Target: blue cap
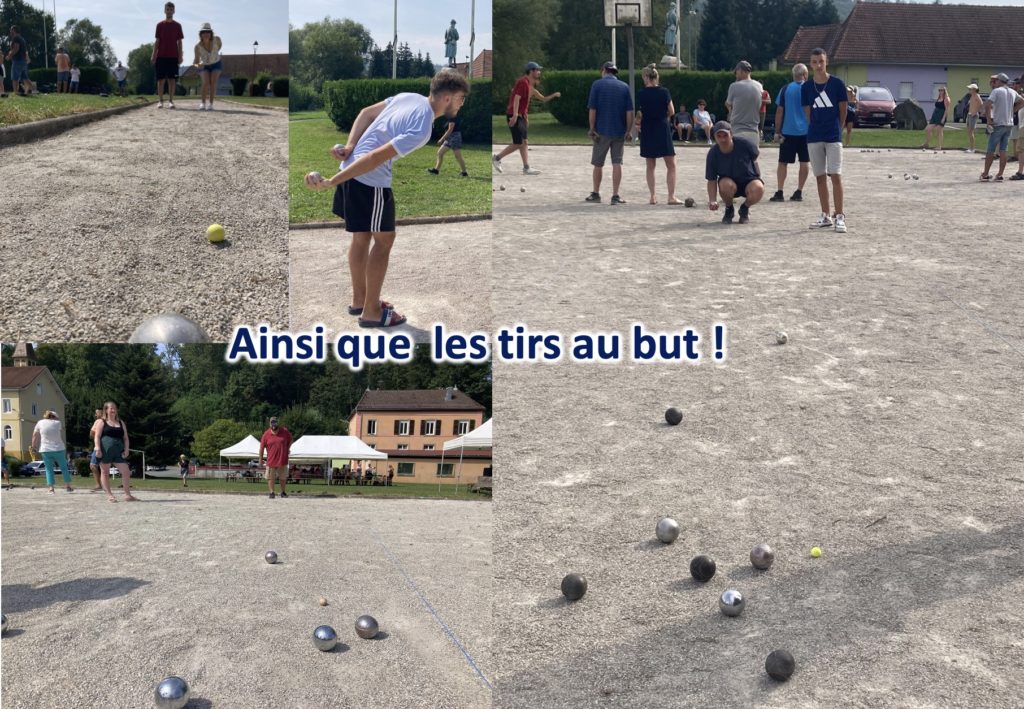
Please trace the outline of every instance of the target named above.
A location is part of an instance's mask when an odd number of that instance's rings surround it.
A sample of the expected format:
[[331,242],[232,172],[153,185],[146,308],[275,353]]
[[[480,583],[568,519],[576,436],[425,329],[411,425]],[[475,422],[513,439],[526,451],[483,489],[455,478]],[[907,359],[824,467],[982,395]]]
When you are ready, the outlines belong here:
[[526,72],[534,70],[540,70],[544,67],[535,62],[531,61],[526,64]]

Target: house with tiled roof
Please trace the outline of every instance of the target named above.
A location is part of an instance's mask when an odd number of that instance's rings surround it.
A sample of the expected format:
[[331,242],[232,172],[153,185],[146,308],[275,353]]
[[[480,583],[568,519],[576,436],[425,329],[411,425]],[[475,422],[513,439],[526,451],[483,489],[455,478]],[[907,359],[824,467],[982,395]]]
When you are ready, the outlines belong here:
[[31,460],[30,447],[32,434],[36,424],[49,409],[55,411],[59,420],[64,420],[65,408],[69,402],[47,367],[37,365],[32,343],[18,343],[13,353],[14,367],[0,367],[0,401],[3,407],[0,416],[5,455],[16,457],[24,461]]
[[[251,55],[243,54],[222,54],[223,67],[218,80],[217,95],[231,95],[231,79],[238,77],[245,77],[251,79],[263,72],[272,76],[289,76],[289,55],[285,53],[256,54]],[[198,86],[200,81],[199,70],[190,64],[185,64],[181,69],[179,80],[183,85],[194,88]],[[186,50],[186,59],[191,62],[191,56]]]
[[493,61],[492,50],[486,49],[479,53],[472,63],[472,74],[469,73],[470,65],[466,62],[457,63],[456,68],[459,72],[474,79],[488,78],[492,78],[493,74]]
[[968,83],[977,83],[984,93],[988,88],[988,76],[1002,72],[1014,77],[1024,74],[1024,6],[992,6],[903,3],[857,2],[844,22],[831,25],[799,28],[780,60],[781,64],[809,63],[810,51],[820,46],[829,56],[829,71],[849,84],[887,87],[898,102],[911,97],[921,104],[935,101],[940,86],[947,86],[954,100],[966,93]]
[[388,464],[394,465],[396,474],[395,482],[450,483],[473,481],[482,476],[491,476],[491,450],[448,451],[442,462],[443,443],[468,433],[483,424],[485,407],[455,387],[442,389],[416,390],[366,390],[348,418],[348,434],[357,437],[371,447],[388,455]]

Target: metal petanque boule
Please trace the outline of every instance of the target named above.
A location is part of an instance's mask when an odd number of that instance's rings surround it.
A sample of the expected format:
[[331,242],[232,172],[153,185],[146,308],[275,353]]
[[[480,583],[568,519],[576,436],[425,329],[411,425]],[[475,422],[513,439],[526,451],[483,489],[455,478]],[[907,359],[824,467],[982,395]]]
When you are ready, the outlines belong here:
[[734,589],[728,589],[721,594],[719,601],[719,607],[722,614],[729,617],[734,617],[739,616],[745,607],[745,600],[742,594],[738,591]]
[[276,564],[278,561],[278,556],[276,551],[270,550],[272,551],[267,551],[265,555],[265,559],[266,563],[271,564]]
[[776,334],[776,341],[778,345],[784,345],[788,343],[788,334],[781,331]]
[[765,662],[765,669],[767,673],[771,678],[781,682],[787,681],[792,675],[795,669],[795,661],[791,653],[785,650],[775,650],[768,655]]
[[665,411],[665,419],[667,423],[674,426],[679,424],[683,418],[682,412],[677,408],[672,407]]
[[318,650],[324,652],[328,652],[334,649],[337,644],[338,638],[334,629],[330,626],[326,625],[322,625],[317,627],[314,631],[313,636],[313,641]]
[[363,639],[373,639],[379,634],[379,626],[377,621],[371,615],[362,615],[355,621],[355,628],[358,636]]
[[656,526],[656,535],[659,540],[666,544],[670,544],[678,538],[680,531],[680,526],[674,519],[666,517],[659,520]]
[[695,202],[694,198],[690,197],[686,197],[688,198],[685,198],[684,203],[685,207],[689,208],[693,208],[695,206]]
[[568,601],[575,601],[581,599],[586,592],[588,584],[586,579],[583,575],[575,573],[570,573],[565,576],[561,583],[561,591]]
[[772,566],[775,556],[774,552],[768,544],[761,543],[754,546],[750,553],[750,561],[755,568],[761,570],[767,570]]
[[705,555],[699,555],[692,559],[689,566],[690,572],[693,578],[698,581],[703,583],[709,581],[716,574],[716,564],[714,560]]
[[171,676],[162,680],[158,685],[155,692],[155,706],[159,709],[181,709],[188,704],[190,696],[190,689],[188,683],[179,676]]
[[139,325],[129,338],[129,344],[165,344],[204,343],[209,341],[209,337],[197,323],[179,314],[173,313],[165,313],[145,320]]

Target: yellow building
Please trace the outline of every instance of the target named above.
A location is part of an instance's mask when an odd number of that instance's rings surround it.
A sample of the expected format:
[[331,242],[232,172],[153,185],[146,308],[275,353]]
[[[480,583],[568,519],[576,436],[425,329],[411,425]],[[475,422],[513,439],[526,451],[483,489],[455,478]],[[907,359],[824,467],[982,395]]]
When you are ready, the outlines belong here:
[[30,448],[32,435],[36,424],[48,409],[55,411],[60,420],[64,420],[65,406],[69,403],[47,367],[37,365],[32,345],[28,343],[18,343],[14,352],[14,366],[0,368],[0,395],[2,399],[2,432],[5,454],[16,457],[26,462],[31,460]]
[[349,417],[349,433],[375,449],[388,454],[389,461],[374,466],[378,472],[386,472],[386,466],[394,466],[396,475],[393,482],[438,483],[472,482],[481,476],[491,476],[491,451],[463,451],[461,459],[459,450],[446,452],[442,468],[442,450],[445,442],[470,432],[483,423],[485,410],[483,406],[456,388],[430,390],[367,390]]

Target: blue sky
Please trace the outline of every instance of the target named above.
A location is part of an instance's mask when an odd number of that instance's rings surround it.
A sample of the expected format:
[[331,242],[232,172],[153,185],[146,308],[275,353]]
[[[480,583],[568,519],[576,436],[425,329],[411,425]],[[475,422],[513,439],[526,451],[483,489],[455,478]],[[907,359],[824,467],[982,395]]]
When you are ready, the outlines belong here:
[[[254,41],[259,41],[259,53],[287,53],[288,0],[174,0],[176,7],[175,20],[182,24],[185,39],[183,43],[187,62],[191,61],[193,47],[198,39],[198,29],[203,22],[210,22],[224,43],[224,52],[228,54],[252,54]],[[153,40],[155,26],[163,17],[164,0],[45,0],[47,12],[53,14],[55,1],[58,27],[63,27],[67,20],[87,18],[101,26],[119,60],[126,62],[129,51]],[[39,8],[44,0],[27,0]]]
[[[398,43],[408,43],[413,53],[428,52],[435,64],[444,64],[444,33],[452,19],[456,20],[460,38],[458,45],[459,61],[464,61],[469,52],[471,0],[448,0],[442,3],[423,0],[398,0]],[[372,2],[339,2],[335,0],[290,0],[290,22],[296,27],[328,17],[335,19],[351,19],[365,25],[377,43],[382,47],[392,40],[394,0],[376,0]],[[491,0],[476,0],[476,51],[493,48],[491,29],[492,21]]]

